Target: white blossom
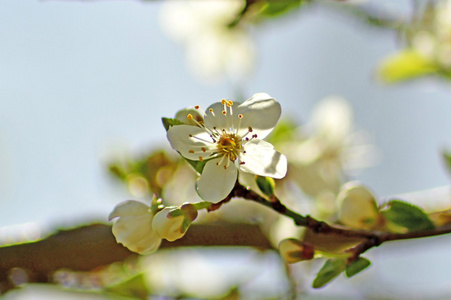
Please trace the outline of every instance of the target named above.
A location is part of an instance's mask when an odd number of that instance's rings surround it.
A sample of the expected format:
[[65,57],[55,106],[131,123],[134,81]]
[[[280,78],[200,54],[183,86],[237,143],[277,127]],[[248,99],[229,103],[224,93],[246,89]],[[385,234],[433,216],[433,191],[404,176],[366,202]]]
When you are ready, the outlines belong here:
[[197,211],[191,203],[186,203],[180,207],[169,206],[160,211],[156,213],[152,223],[155,233],[161,238],[163,238],[171,242],[181,238],[184,236],[191,223],[197,217],[198,213]]
[[[199,106],[195,106],[203,115],[203,121],[197,122],[198,126],[178,125],[170,127],[167,135],[172,147],[189,160],[206,161],[203,171],[197,183],[197,190],[201,198],[207,201],[218,202],[225,198],[231,191],[237,179],[238,171],[280,179],[284,177],[287,171],[287,161],[285,156],[275,150],[271,144],[263,140],[272,130],[278,121],[281,113],[280,103],[266,93],[259,93],[242,103],[234,103],[228,99],[213,104],[202,112]],[[189,115],[188,119],[194,119]]]
[[156,251],[161,243],[161,239],[154,231],[152,227],[152,223],[154,215],[149,206],[141,202],[132,200],[128,200],[118,204],[110,214],[108,218],[110,221],[114,219],[112,230],[117,242],[122,244],[132,251],[142,254],[148,254]]
[[374,195],[365,187],[359,183],[354,181],[344,184],[337,197],[338,211],[339,215],[338,218],[341,223],[352,228],[361,229],[373,229],[380,225],[381,220],[376,199]]

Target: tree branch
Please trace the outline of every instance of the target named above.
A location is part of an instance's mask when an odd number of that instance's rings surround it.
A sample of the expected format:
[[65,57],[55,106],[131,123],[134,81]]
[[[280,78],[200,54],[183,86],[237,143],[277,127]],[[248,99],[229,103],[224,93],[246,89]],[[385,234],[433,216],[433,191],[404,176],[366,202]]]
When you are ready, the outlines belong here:
[[275,196],[268,200],[251,190],[248,190],[237,182],[230,196],[241,197],[258,203],[268,207],[283,215],[293,219],[296,225],[305,227],[309,229],[314,233],[319,234],[340,236],[346,238],[354,238],[362,241],[347,251],[351,252],[350,262],[371,248],[376,247],[385,242],[399,240],[422,238],[441,235],[451,233],[451,225],[447,225],[429,230],[419,231],[404,233],[396,233],[380,231],[358,230],[348,228],[335,225],[330,225],[325,222],[317,220],[308,215],[304,216],[293,211],[288,208]]

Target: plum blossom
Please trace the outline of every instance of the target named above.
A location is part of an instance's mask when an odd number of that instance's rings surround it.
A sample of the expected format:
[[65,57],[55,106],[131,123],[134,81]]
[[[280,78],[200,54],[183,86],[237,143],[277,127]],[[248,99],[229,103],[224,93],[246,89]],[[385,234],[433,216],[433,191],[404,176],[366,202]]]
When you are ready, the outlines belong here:
[[144,254],[149,254],[156,251],[160,245],[162,240],[154,231],[152,227],[152,222],[154,217],[154,213],[149,206],[141,202],[132,200],[127,200],[118,204],[110,214],[108,218],[110,220],[114,220],[112,230],[117,242],[122,244],[130,250],[137,253]]
[[[201,175],[197,183],[197,191],[202,199],[216,203],[227,197],[232,190],[237,179],[238,171],[263,176],[279,179],[284,177],[287,171],[287,161],[285,156],[274,149],[273,145],[263,140],[273,129],[278,122],[281,112],[281,106],[275,99],[265,93],[259,93],[242,103],[235,103],[230,100],[223,100],[208,107],[206,111],[201,110],[199,106],[194,106],[203,116],[203,120],[196,122],[197,126],[185,125],[177,125],[169,128],[167,136],[171,146],[187,159],[202,162],[206,162]],[[195,120],[192,116],[188,114],[188,119]]]
[[166,207],[162,210],[156,213],[154,219],[153,217],[152,225],[156,234],[161,238],[163,238],[171,242],[181,238],[184,236],[192,222],[197,218],[198,212],[192,203],[186,203],[179,207],[171,206]]

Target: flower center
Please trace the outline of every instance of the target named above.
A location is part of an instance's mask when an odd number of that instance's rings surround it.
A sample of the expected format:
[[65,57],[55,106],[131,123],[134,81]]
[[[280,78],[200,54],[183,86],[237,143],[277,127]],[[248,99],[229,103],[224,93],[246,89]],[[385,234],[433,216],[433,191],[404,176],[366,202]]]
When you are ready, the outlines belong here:
[[241,137],[240,137],[234,133],[230,133],[224,132],[220,137],[218,141],[217,142],[217,148],[219,153],[227,157],[232,161],[236,160],[242,148],[241,141]]

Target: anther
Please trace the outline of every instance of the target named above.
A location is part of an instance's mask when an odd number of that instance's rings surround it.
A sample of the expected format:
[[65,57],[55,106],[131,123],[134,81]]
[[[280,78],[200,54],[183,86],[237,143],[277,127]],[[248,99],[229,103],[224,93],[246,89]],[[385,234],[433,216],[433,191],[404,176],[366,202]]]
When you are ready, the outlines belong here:
[[207,149],[205,147],[201,147],[201,150],[205,153]]
[[189,120],[192,120],[193,118],[192,114],[188,114],[187,117]]
[[203,161],[203,157],[201,156],[199,156],[199,161],[202,162]]
[[226,115],[227,113],[224,109],[222,112],[223,115]]
[[238,116],[239,119],[242,119],[243,117],[242,113],[241,115],[240,113]]
[[248,127],[248,131],[250,132],[254,132],[253,131],[252,127]]
[[230,107],[233,105],[233,101],[229,100],[228,102],[227,100],[227,106]]
[[194,154],[194,150],[189,150],[189,153]]
[[227,104],[227,101],[224,99],[222,99],[221,101],[221,105],[222,103],[223,105]]
[[200,107],[199,105],[195,105],[194,107],[197,111]]

